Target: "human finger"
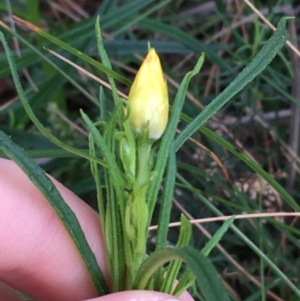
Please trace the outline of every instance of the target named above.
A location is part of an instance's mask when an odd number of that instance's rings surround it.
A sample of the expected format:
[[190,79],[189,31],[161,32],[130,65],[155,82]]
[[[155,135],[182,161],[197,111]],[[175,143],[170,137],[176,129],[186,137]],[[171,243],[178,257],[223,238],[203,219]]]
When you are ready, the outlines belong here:
[[[0,159],[0,263],[0,280],[9,285],[29,295],[38,300],[73,301],[95,297],[97,294],[88,272],[77,249],[64,226],[52,208],[41,193],[18,166],[10,160]],[[59,191],[76,215],[102,270],[106,272],[102,236],[98,214],[63,185],[52,179]]]
[[186,292],[183,293],[179,298],[163,293],[152,291],[141,291],[136,290],[134,291],[126,291],[115,293],[92,299],[84,300],[87,301],[121,301],[119,300],[126,301],[164,301],[194,301],[194,299]]

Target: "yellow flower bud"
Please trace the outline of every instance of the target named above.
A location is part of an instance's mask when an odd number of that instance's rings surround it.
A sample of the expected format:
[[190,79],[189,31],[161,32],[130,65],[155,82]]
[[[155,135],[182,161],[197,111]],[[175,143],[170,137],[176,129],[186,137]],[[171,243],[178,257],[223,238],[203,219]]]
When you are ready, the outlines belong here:
[[[166,127],[168,120],[168,114],[169,106],[167,84],[162,71],[160,60],[154,48],[151,48],[143,62],[135,78],[129,93],[128,100],[130,104],[131,112],[129,119],[132,128],[135,134],[139,135],[144,129],[148,129],[149,133],[149,138],[156,140],[161,137]],[[125,114],[128,112],[125,108]]]

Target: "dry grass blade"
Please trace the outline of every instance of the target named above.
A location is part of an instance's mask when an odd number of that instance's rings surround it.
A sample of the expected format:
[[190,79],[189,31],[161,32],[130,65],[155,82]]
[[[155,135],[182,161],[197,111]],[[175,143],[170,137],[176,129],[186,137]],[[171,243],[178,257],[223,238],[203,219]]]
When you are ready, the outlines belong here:
[[[300,212],[277,212],[275,213],[259,213],[247,214],[235,215],[235,219],[247,219],[262,218],[279,217],[283,217],[300,216]],[[213,222],[221,221],[225,221],[231,218],[234,215],[229,215],[231,216],[225,216],[208,218],[196,219],[192,219],[190,220],[191,224],[199,224]],[[181,222],[174,222],[169,224],[169,227],[179,227],[181,224]],[[149,230],[155,230],[159,227],[156,225],[154,226],[149,227]]]

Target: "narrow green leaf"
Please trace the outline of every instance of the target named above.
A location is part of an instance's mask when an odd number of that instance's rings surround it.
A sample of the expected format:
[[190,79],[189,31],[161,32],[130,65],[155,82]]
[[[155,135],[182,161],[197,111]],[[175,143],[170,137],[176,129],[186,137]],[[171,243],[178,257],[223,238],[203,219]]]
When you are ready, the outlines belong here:
[[100,108],[100,116],[101,120],[105,122],[108,121],[109,117],[108,105],[108,101],[104,92],[104,90],[102,86],[100,86],[99,98]]
[[201,252],[204,256],[208,256],[212,249],[216,246],[223,236],[227,231],[234,221],[235,217],[236,216],[232,216],[232,217],[225,221],[222,225],[216,232],[213,236],[202,249]]
[[166,179],[165,183],[161,202],[160,206],[159,215],[157,235],[156,250],[166,247],[167,238],[167,234],[169,229],[169,225],[173,199],[175,183],[176,175],[176,161],[174,145],[173,142],[170,147],[169,160],[167,169],[166,174]]
[[[99,167],[97,163],[91,160],[90,162],[90,166],[93,177],[95,181],[96,186],[97,198],[98,209],[100,217],[100,220],[103,231],[104,231],[105,225],[104,227],[105,217],[105,205],[103,195],[102,187],[100,178],[100,174]],[[89,135],[89,151],[91,156],[97,156],[95,147],[95,143],[92,135]]]
[[177,137],[175,141],[176,150],[178,150],[190,136],[236,94],[240,91],[258,75],[262,72],[273,59],[281,48],[286,42],[288,35],[286,28],[286,20],[289,18],[281,18],[281,19],[274,34],[271,37],[249,65],[245,67],[242,71],[228,87],[223,91],[188,125]]
[[[99,55],[102,61],[104,66],[110,70],[112,70],[112,67],[104,46],[102,36],[100,24],[100,20],[99,15],[96,20],[95,27],[96,36],[97,42],[97,47]],[[108,74],[107,75],[108,79],[111,86],[113,97],[116,106],[120,101],[118,94],[118,91],[113,77]]]
[[180,117],[182,107],[188,87],[189,83],[193,76],[199,73],[204,61],[204,54],[202,54],[198,60],[196,65],[193,70],[187,73],[184,78],[182,82],[176,95],[175,100],[173,106],[172,113],[168,125],[161,141],[159,150],[157,155],[157,159],[155,164],[154,171],[155,177],[149,186],[147,194],[148,205],[149,209],[149,223],[150,223],[156,201],[157,199],[159,188],[161,184],[166,164],[168,159],[170,146],[173,140],[177,127]]
[[[161,286],[161,291],[171,294],[175,285],[175,281],[178,277],[179,272],[182,265],[182,261],[175,260],[174,262],[173,260],[165,270],[165,275],[164,280]],[[190,242],[190,240],[192,232],[192,227],[190,222],[185,215],[182,214],[180,219],[181,223],[180,232],[178,241],[176,245],[177,248],[186,247]]]
[[4,151],[9,157],[17,163],[35,185],[43,194],[57,214],[63,223],[73,240],[80,253],[82,258],[86,265],[99,295],[107,294],[109,291],[102,273],[98,265],[96,258],[89,245],[81,228],[76,216],[64,200],[55,186],[42,169],[24,153],[18,145],[14,144],[6,134],[0,131],[0,149]]
[[174,287],[173,295],[178,297],[179,296],[190,287],[195,283],[195,277],[193,273],[189,270],[186,270],[180,278],[175,288]]

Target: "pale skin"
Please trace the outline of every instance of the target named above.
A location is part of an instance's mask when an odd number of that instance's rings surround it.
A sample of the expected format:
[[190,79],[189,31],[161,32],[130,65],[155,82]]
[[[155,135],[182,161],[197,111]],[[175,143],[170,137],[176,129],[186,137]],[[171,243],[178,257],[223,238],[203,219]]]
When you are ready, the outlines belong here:
[[[0,159],[0,301],[21,301],[22,299],[16,294],[15,289],[22,291],[34,298],[43,301],[115,301],[119,300],[126,301],[132,300],[139,301],[150,301],[177,300],[172,296],[156,292],[144,291],[130,291],[112,294],[96,298],[96,292],[94,286],[82,260],[73,242],[56,214],[40,192],[17,165],[10,160]],[[99,217],[96,213],[80,199],[55,179],[51,178],[65,200],[75,213],[101,268],[107,276]],[[194,301],[188,293],[184,293],[179,299],[183,301]]]

